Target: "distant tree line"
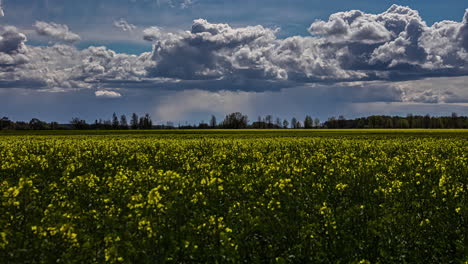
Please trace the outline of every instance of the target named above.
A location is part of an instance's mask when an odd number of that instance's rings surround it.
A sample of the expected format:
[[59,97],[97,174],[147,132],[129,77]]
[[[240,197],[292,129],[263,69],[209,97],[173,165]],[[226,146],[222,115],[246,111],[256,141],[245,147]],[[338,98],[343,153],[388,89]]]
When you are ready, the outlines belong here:
[[74,118],[67,124],[60,124],[57,122],[45,122],[35,118],[31,119],[29,122],[17,121],[13,121],[6,117],[0,118],[0,130],[64,130],[68,129],[83,130],[111,130],[164,129],[212,129],[216,128],[227,129],[315,129],[323,128],[332,129],[364,129],[368,128],[387,129],[397,128],[401,129],[418,128],[468,128],[468,117],[464,116],[458,116],[455,112],[450,116],[435,117],[428,115],[423,116],[408,114],[406,117],[377,115],[352,119],[347,119],[343,116],[327,118],[329,119],[323,123],[317,118],[313,118],[308,115],[301,121],[294,116],[291,120],[275,118],[271,115],[267,115],[263,117],[259,116],[256,121],[250,123],[248,116],[238,112],[225,115],[225,119],[218,123],[216,118],[213,114],[208,123],[202,122],[192,125],[188,124],[175,126],[171,121],[165,124],[154,125],[150,115],[146,114],[140,117],[134,112],[129,121],[125,115],[118,116],[115,112],[110,120],[97,119],[92,123],[88,123],[84,120],[79,118]]
[[119,119],[118,114],[113,113],[111,120],[104,120],[100,119],[96,120],[91,124],[87,124],[86,121],[78,118],[73,118],[70,123],[73,129],[83,130],[117,130],[140,129],[153,129],[153,123],[151,118],[149,114],[145,114],[144,116],[140,117],[135,113],[132,114],[130,121],[128,121],[126,115],[121,115]]
[[110,120],[105,120],[99,119],[94,121],[94,123],[87,123],[87,121],[80,118],[73,118],[68,124],[60,124],[57,122],[52,122],[48,123],[33,117],[30,122],[17,121],[17,122],[12,121],[7,117],[0,118],[0,130],[65,130],[69,129],[82,130],[116,130],[139,129],[167,128],[167,126],[162,125],[158,126],[154,126],[149,113],[141,117],[134,113],[132,115],[130,121],[128,121],[126,115],[121,115],[120,119],[115,112]]
[[380,129],[389,129],[396,128],[400,129],[417,128],[429,129],[446,128],[451,128],[455,129],[460,128],[468,128],[468,117],[464,116],[459,116],[453,112],[451,116],[433,117],[429,115],[422,116],[409,114],[405,117],[395,116],[381,116],[377,115],[347,120],[342,116],[329,118],[323,125],[323,127],[333,129],[373,128]]

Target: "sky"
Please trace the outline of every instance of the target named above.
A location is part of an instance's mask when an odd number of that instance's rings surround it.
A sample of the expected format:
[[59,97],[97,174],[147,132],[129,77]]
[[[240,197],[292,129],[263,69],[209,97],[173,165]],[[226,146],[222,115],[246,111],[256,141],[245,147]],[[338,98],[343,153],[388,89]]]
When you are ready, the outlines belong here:
[[453,112],[468,116],[468,13],[466,1],[452,0],[441,1],[425,0],[400,1],[290,0],[88,0],[0,0],[0,115],[15,120],[28,120],[35,118],[47,121],[67,122],[76,117],[91,121],[101,118],[109,120],[112,114],[150,113],[155,124],[171,121],[181,124],[207,122],[212,114],[220,120],[230,112],[241,112],[248,115],[251,121],[268,114],[285,119],[296,117],[302,120],[307,114],[325,121],[327,117],[342,115],[349,118],[378,114],[393,115],[420,114],[449,115]]

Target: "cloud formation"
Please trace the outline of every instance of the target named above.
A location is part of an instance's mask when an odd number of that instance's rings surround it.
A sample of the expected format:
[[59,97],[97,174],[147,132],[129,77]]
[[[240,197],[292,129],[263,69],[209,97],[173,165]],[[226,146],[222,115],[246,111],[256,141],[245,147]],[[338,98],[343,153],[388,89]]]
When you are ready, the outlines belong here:
[[115,27],[120,29],[125,32],[130,32],[136,29],[137,27],[134,25],[129,23],[125,20],[122,17],[121,19],[114,21],[113,24]]
[[344,51],[339,58],[341,68],[361,70],[367,70],[367,75],[382,79],[389,79],[397,77],[405,78],[441,75],[468,75],[467,61],[467,50],[462,47],[468,36],[462,34],[467,26],[466,19],[468,10],[465,14],[465,19],[460,23],[452,21],[444,21],[436,23],[429,28],[416,11],[404,6],[394,5],[385,12],[377,15],[364,13],[360,11],[341,12],[331,15],[328,21],[315,21],[309,29],[311,33],[319,35],[331,45],[336,46],[337,51]]
[[68,43],[73,43],[81,40],[80,36],[70,31],[67,25],[64,25],[51,22],[49,23],[42,21],[37,21],[34,25],[34,27],[36,31],[39,35],[50,37],[55,39],[61,41]]
[[5,15],[4,12],[2,4],[2,1],[0,0],[0,17],[3,17]]
[[[206,79],[216,79],[237,74],[249,74],[260,77],[267,74],[274,78],[281,73],[275,72],[275,66],[268,61],[264,59],[269,48],[273,48],[275,40],[275,30],[257,26],[241,28],[233,28],[226,24],[212,24],[203,19],[199,19],[194,21],[190,32],[182,32],[175,34],[163,34],[154,30],[152,37],[146,39],[154,39],[155,43],[151,59],[156,63],[154,67],[147,70],[150,77],[167,77],[187,80]],[[267,67],[269,72],[264,72]]]
[[33,47],[29,46],[26,54],[29,62],[3,70],[0,74],[0,87],[25,88],[34,88],[44,90],[56,91],[59,90],[63,91],[81,89],[88,89],[111,88],[115,85],[128,84],[134,82],[140,82],[145,75],[145,70],[148,54],[143,54],[139,56],[117,53],[104,47],[90,47],[83,50],[79,50],[75,47],[67,45],[58,44],[44,47]]
[[25,35],[19,32],[17,28],[12,26],[6,26],[0,29],[0,75],[4,71],[11,71],[13,68],[13,66],[28,63],[29,59],[27,55],[28,50],[25,43],[27,39]]
[[381,14],[368,14],[357,10],[335,13],[327,21],[317,20],[310,27],[311,37],[295,36],[280,40],[276,36],[277,30],[258,26],[235,28],[225,24],[213,24],[202,19],[194,20],[191,31],[171,34],[164,33],[158,28],[145,29],[145,39],[155,42],[152,57],[155,67],[148,69],[149,77],[167,77],[188,80],[200,79],[241,78],[252,78],[306,82],[409,79],[435,76],[468,75],[468,36],[467,11],[462,22],[443,21],[428,27],[416,11],[406,7],[394,5]]
[[[143,30],[143,39],[150,42],[154,42],[160,39],[163,39],[168,38],[162,30],[161,28],[154,26],[152,27],[150,27]],[[173,33],[168,33],[171,34]]]
[[100,90],[95,92],[95,96],[101,98],[119,98],[123,96],[120,93],[113,91]]
[[[389,85],[382,85],[381,95],[389,94],[385,100],[378,98],[378,88],[371,93],[355,85],[341,86],[345,82],[359,82],[363,83],[410,80],[434,77],[468,76],[468,9],[461,22],[442,21],[429,26],[423,21],[418,12],[407,7],[394,5],[381,14],[370,14],[356,10],[332,14],[327,20],[315,20],[309,28],[311,36],[293,36],[282,39],[277,37],[278,29],[259,26],[233,27],[227,24],[211,23],[203,19],[194,20],[189,31],[169,32],[159,26],[143,29],[143,39],[154,43],[152,51],[137,56],[113,51],[105,47],[91,47],[81,50],[69,45],[56,44],[51,46],[38,47],[26,45],[26,36],[13,27],[3,27],[0,31],[0,87],[38,88],[47,91],[82,89],[95,89],[98,97],[109,96],[109,91],[116,88],[173,89],[182,90],[186,89],[263,91],[277,91],[285,88],[311,84],[329,85],[324,87],[343,87],[363,94],[363,98],[349,97],[353,100],[367,100],[431,102],[453,101],[459,90],[452,95],[448,91],[442,94],[404,87],[400,90],[388,89]],[[69,43],[80,40],[79,36],[69,30],[66,25],[38,21],[34,26],[38,33]],[[122,19],[113,24],[126,32],[137,28]],[[345,92],[339,89],[334,92]]]

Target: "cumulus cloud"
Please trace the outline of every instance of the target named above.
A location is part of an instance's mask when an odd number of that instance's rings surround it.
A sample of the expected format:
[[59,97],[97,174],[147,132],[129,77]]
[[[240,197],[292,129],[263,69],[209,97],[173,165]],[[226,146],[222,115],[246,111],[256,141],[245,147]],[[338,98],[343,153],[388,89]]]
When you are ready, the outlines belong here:
[[[199,19],[194,21],[190,32],[183,32],[178,34],[166,35],[166,38],[160,38],[160,34],[153,38],[158,40],[154,46],[152,60],[156,63],[155,67],[149,69],[149,75],[155,77],[167,77],[185,79],[212,79],[221,78],[225,76],[240,73],[245,70],[254,75],[262,75],[265,68],[271,68],[271,74],[274,74],[274,66],[267,60],[258,61],[255,59],[263,57],[270,45],[274,45],[275,35],[275,30],[266,28],[259,26],[240,28],[233,28],[226,24],[212,24],[203,19]],[[250,49],[257,53],[257,57],[249,51],[247,51],[249,57],[244,57],[240,53],[237,57],[236,53],[244,51],[240,48]]]
[[464,22],[443,21],[428,27],[416,11],[404,6],[394,5],[380,15],[368,14],[358,11],[341,12],[331,15],[328,21],[315,21],[309,29],[311,33],[315,34],[337,49],[343,52],[339,59],[341,67],[345,69],[355,69],[367,72],[369,77],[377,79],[406,78],[414,78],[426,76],[458,74],[463,75],[468,74],[466,50],[461,49],[464,37],[459,37],[464,27]]
[[130,32],[136,29],[137,27],[134,25],[129,23],[125,20],[122,17],[121,19],[114,21],[113,24],[115,27],[120,29],[125,32]]
[[0,17],[3,17],[4,15],[4,9],[3,11],[2,1],[0,0]]
[[154,42],[160,39],[168,38],[168,37],[164,31],[160,28],[155,26],[151,27],[150,27],[143,30],[143,39],[150,42]]
[[13,67],[0,73],[0,86],[7,87],[39,88],[43,90],[48,90],[53,91],[58,88],[67,90],[97,88],[101,87],[106,88],[123,83],[140,82],[145,75],[145,69],[149,54],[143,54],[139,56],[117,53],[104,47],[90,47],[81,51],[70,45],[53,45],[55,46],[35,47],[29,46],[27,54],[29,61],[27,63]]
[[100,90],[95,92],[95,96],[101,98],[119,98],[123,96],[120,93],[113,91]]
[[12,26],[5,26],[7,27],[3,27],[0,40],[0,51],[2,52],[11,54],[16,53],[23,53],[25,52],[27,48],[26,49],[25,43],[27,39],[25,35],[19,32],[17,28]]
[[28,49],[25,44],[27,40],[26,36],[22,33],[20,33],[16,27],[10,26],[5,26],[0,31],[0,67],[3,67],[4,70],[10,71],[12,67],[5,68],[6,66],[10,66],[22,64],[26,63],[30,60],[27,56]]
[[367,14],[357,10],[346,12],[341,12],[331,15],[328,21],[323,21],[319,20],[315,22],[310,26],[309,30],[311,33],[323,36],[327,38],[327,40],[337,42],[342,41],[355,42],[370,43],[368,44],[383,42],[390,40],[392,37],[392,32],[386,28],[383,23],[378,22],[378,16]]
[[457,37],[461,42],[465,51],[468,51],[468,9],[466,9],[462,24],[459,30]]
[[345,12],[339,12],[331,15],[327,21],[317,20],[310,26],[309,30],[312,34],[316,34],[324,37],[331,42],[350,42],[367,43],[369,44],[386,42],[395,38],[406,29],[406,27],[412,20],[423,21],[417,11],[403,6],[393,5],[387,10],[380,14],[369,14],[358,10],[354,10]]
[[275,29],[256,26],[234,28],[226,24],[214,24],[202,19],[194,20],[191,31],[169,34],[155,27],[144,30],[144,39],[155,42],[152,56],[155,66],[148,69],[149,76],[177,78],[185,80],[204,79],[249,78],[306,82],[373,80],[387,80],[468,74],[468,54],[466,49],[468,30],[467,20],[468,10],[462,23],[443,21],[430,27],[423,21],[418,12],[407,7],[394,5],[381,14],[368,14],[357,10],[332,14],[328,21],[316,20],[309,29],[313,36],[309,37],[294,36],[284,39],[277,39]]
[[[429,26],[423,21],[418,12],[407,7],[393,5],[383,13],[371,14],[356,10],[332,14],[327,20],[315,20],[309,28],[311,36],[294,36],[282,39],[277,37],[278,29],[259,26],[234,27],[227,24],[209,22],[203,19],[194,20],[190,30],[170,32],[161,27],[151,27],[143,30],[143,38],[153,43],[152,51],[137,56],[113,51],[105,47],[91,47],[81,50],[69,45],[57,45],[41,47],[26,46],[26,36],[13,27],[4,27],[0,32],[0,87],[38,87],[42,89],[101,89],[105,91],[124,88],[167,89],[201,89],[213,92],[222,90],[271,91],[313,83],[332,84],[327,87],[346,82],[360,82],[369,84],[373,81],[384,81],[419,80],[430,77],[468,76],[468,9],[461,22],[442,21]],[[382,85],[380,94],[376,88],[370,92],[361,87],[352,86],[333,90],[338,94],[356,90],[365,97],[359,98],[350,96],[348,100],[384,100],[379,95],[397,101],[440,102],[453,101],[460,90],[454,91],[452,96],[448,90],[442,95],[433,91],[413,90],[403,86],[400,90],[388,89],[388,85]],[[80,38],[66,27],[68,26],[38,21],[35,26],[39,33],[69,42]],[[118,20],[115,25],[123,30],[133,30],[134,26],[123,20]]]
[[73,43],[78,41],[81,39],[80,36],[70,31],[67,25],[64,25],[51,22],[49,23],[42,21],[37,21],[34,25],[36,32],[40,35],[54,38],[55,39],[69,43]]

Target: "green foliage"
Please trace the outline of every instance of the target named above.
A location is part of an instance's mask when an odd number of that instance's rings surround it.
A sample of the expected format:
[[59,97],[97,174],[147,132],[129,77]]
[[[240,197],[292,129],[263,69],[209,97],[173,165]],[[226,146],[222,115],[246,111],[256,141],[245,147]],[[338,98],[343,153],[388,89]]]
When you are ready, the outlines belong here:
[[307,115],[304,121],[304,128],[307,129],[313,128],[314,124],[312,117]]
[[364,137],[279,137],[201,136],[184,137],[164,134],[158,136],[141,133],[132,135],[0,136],[0,258],[2,263],[300,263],[463,263],[468,261],[466,245],[467,223],[468,147],[466,137],[411,137],[399,135]]
[[227,115],[221,125],[222,128],[231,129],[242,129],[247,128],[248,124],[248,117],[239,112],[235,112],[228,115]]

